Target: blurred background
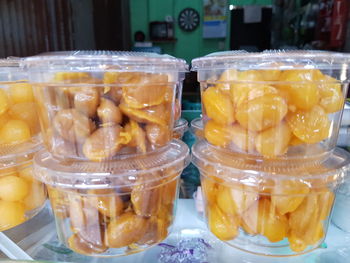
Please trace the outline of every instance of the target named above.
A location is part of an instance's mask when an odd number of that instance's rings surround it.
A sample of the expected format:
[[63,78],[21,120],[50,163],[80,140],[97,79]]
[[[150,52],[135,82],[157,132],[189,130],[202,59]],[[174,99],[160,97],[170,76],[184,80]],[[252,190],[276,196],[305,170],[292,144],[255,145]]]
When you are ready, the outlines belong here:
[[349,2],[348,0],[186,0],[37,0],[33,1],[23,0],[0,0],[0,56],[30,56],[41,52],[62,50],[83,49],[139,50],[170,54],[185,59],[189,62],[194,58],[213,52],[236,49],[244,49],[250,51],[260,51],[266,49],[319,49],[345,51],[350,51]]

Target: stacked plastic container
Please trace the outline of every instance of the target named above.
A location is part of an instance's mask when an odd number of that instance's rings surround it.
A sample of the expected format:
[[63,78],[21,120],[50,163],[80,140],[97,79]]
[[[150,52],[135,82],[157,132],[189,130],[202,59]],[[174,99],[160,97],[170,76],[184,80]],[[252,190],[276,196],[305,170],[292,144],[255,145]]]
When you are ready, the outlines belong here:
[[174,139],[181,139],[186,131],[188,130],[188,123],[186,119],[182,118],[181,118],[177,120],[174,127],[173,136]]
[[198,142],[193,147],[193,162],[200,170],[208,227],[212,233],[220,239],[237,248],[253,253],[274,256],[288,256],[308,252],[318,247],[325,238],[334,200],[334,193],[342,182],[349,167],[350,158],[348,152],[335,148],[337,140],[345,96],[348,88],[350,55],[330,52],[304,51],[271,51],[259,53],[250,53],[242,51],[232,51],[212,54],[192,61],[193,69],[197,71],[201,87],[201,95],[203,110],[204,140]]
[[18,58],[0,60],[0,215],[0,232],[16,226],[24,222],[32,217],[40,211],[44,204],[46,199],[46,191],[44,185],[38,181],[33,177],[32,166],[33,155],[41,149],[39,132],[40,128],[37,113],[35,109],[34,97],[31,85],[28,84],[26,74],[20,69]]
[[187,68],[185,61],[165,55],[144,53],[95,51],[75,51],[50,53],[27,58],[23,63],[30,76],[30,82],[34,84],[44,142],[46,148],[35,156],[35,175],[48,186],[48,193],[56,220],[58,236],[67,247],[79,253],[92,256],[111,257],[139,252],[160,242],[167,237],[173,221],[178,189],[179,177],[189,158],[189,151],[186,145],[180,141],[172,139],[177,106],[181,102],[175,94],[180,92],[182,79]]
[[201,116],[200,118],[196,118],[192,120],[190,124],[190,128],[192,133],[196,138],[197,140],[202,139],[203,139],[203,122]]

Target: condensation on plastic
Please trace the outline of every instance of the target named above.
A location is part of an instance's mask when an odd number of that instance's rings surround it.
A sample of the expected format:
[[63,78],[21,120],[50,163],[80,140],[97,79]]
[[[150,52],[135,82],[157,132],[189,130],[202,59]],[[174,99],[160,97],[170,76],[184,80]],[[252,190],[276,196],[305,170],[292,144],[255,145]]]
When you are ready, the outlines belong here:
[[162,55],[154,53],[140,52],[112,51],[64,51],[62,52],[52,52],[40,54],[36,56],[26,58],[23,62],[22,66],[30,71],[51,71],[49,70],[64,71],[68,70],[71,71],[114,71],[133,72],[137,71],[148,72],[184,72],[188,70],[188,67],[185,60],[176,58],[168,55]]
[[176,121],[173,132],[173,137],[175,137],[179,139],[181,139],[184,134],[188,129],[188,123],[186,119],[182,118],[181,118],[177,121]]
[[267,50],[263,52],[230,51],[213,53],[203,57],[192,60],[192,70],[197,71],[208,71],[229,69],[246,70],[287,70],[296,68],[300,69],[341,70],[342,69],[346,70],[350,61],[350,54],[336,52],[301,50],[293,51],[283,50]]
[[[311,189],[327,187],[334,188],[338,186],[344,181],[350,168],[350,153],[337,147],[326,159],[298,160],[292,160],[288,161],[280,160],[267,160],[263,161],[259,160],[246,159],[244,155],[230,153],[212,146],[204,141],[200,141],[192,147],[192,163],[200,169],[201,174],[215,178],[224,185],[227,183],[239,183],[248,186],[256,187],[256,186],[270,189],[276,186],[270,182],[281,183],[295,181],[305,184]],[[207,174],[209,170],[211,174]]]
[[[173,173],[180,172],[183,168],[187,166],[190,160],[188,147],[182,142],[178,140],[173,140],[167,148],[163,152],[151,153],[144,155],[130,157],[126,159],[122,158],[107,162],[87,162],[63,161],[53,158],[48,152],[44,151],[39,152],[34,158],[34,166],[35,176],[40,180],[46,184],[55,187],[77,189],[100,189],[126,187],[138,185],[151,182],[160,183],[159,179],[155,179],[148,175],[160,171],[164,171],[168,169],[172,169]],[[139,180],[141,178],[144,180]]]

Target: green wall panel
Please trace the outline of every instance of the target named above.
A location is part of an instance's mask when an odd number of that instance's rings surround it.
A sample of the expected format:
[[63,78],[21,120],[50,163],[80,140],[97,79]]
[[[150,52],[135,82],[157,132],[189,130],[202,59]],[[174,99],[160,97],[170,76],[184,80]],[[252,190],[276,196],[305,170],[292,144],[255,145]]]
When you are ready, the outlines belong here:
[[[190,7],[196,9],[199,13],[202,20],[203,14],[203,0],[131,0],[130,4],[131,10],[131,21],[132,35],[139,30],[145,32],[148,40],[148,26],[150,21],[164,21],[167,15],[171,15],[176,21],[180,12],[185,8]],[[167,53],[177,57],[183,58],[190,62],[193,58],[222,50],[227,50],[229,47],[229,38],[223,39],[202,39],[202,32],[203,29],[201,20],[200,26],[194,32],[188,32],[182,31],[175,22],[175,37],[178,40],[174,43],[158,43],[154,44],[162,47],[163,53]],[[229,35],[229,30],[226,34]],[[229,16],[227,20],[229,22]]]
[[[203,11],[203,0],[130,0],[131,23],[132,35],[133,36],[135,32],[140,30],[145,32],[148,41],[149,21],[164,21],[166,16],[170,14],[176,21],[180,12],[185,8],[190,7],[195,9],[199,12],[201,19],[201,24],[194,32],[184,32],[175,24],[175,37],[177,41],[173,43],[159,43],[153,44],[162,47],[163,52],[174,56],[186,59],[189,62],[196,57],[219,51],[228,50],[230,45],[229,41],[229,37],[222,39],[203,39],[202,34],[203,29],[202,25]],[[239,5],[239,6],[252,4],[265,5],[271,5],[273,0],[228,0],[228,4]],[[230,16],[228,11],[227,22],[227,36],[229,36],[230,28]]]
[[237,5],[237,6],[252,5],[272,5],[273,0],[229,0],[230,4]]
[[143,31],[146,35],[147,37],[148,33],[148,20],[149,22],[148,13],[148,0],[132,0],[130,1],[130,5],[131,29],[132,33],[131,35],[133,40],[134,33],[137,31]]

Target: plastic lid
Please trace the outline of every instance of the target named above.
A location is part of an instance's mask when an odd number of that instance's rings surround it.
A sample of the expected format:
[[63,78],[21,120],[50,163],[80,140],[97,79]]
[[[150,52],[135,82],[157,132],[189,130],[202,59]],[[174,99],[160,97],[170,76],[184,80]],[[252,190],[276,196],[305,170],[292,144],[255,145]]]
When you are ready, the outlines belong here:
[[193,128],[195,130],[201,130],[202,132],[203,128],[203,121],[201,117],[200,118],[196,118],[191,121],[191,128]]
[[16,57],[6,57],[8,58],[0,59],[0,67],[17,68],[20,66],[20,61],[21,63],[22,58]]
[[33,144],[27,143],[29,144],[24,144],[14,145],[12,149],[12,151],[7,151],[7,155],[3,155],[3,152],[1,152],[2,148],[0,148],[0,172],[3,176],[7,171],[7,169],[9,169],[20,166],[24,166],[31,163],[35,154],[43,148],[42,144]]
[[27,82],[27,75],[25,71],[22,71],[24,70],[20,68],[20,63],[22,60],[22,58],[14,57],[7,57],[9,58],[0,59],[0,81],[2,85],[8,84],[7,82],[11,83],[16,82]]
[[8,144],[0,143],[0,158],[12,158],[15,156],[20,155],[24,152],[27,152],[28,150],[38,148],[42,144],[42,140],[41,135],[38,135],[34,136],[29,140],[25,142],[16,144]]
[[151,174],[166,170],[169,176],[174,176],[174,173],[178,173],[183,170],[190,160],[189,154],[189,150],[186,144],[178,140],[173,140],[163,152],[147,153],[149,154],[118,159],[106,162],[98,162],[64,161],[55,159],[46,151],[40,151],[34,158],[34,168],[36,177],[46,184],[63,188],[86,189],[116,188],[120,187],[133,186],[138,184],[151,182],[157,180],[158,182],[160,178],[156,178]]
[[213,53],[203,57],[192,60],[192,70],[196,71],[205,70],[230,69],[247,70],[259,69],[261,70],[268,69],[274,69],[285,70],[298,68],[299,69],[340,69],[347,68],[350,62],[350,54],[345,53],[322,51],[317,51],[295,50],[291,51],[281,50],[267,50],[263,52],[230,51]]
[[182,118],[180,118],[180,119],[176,121],[173,131],[175,132],[179,132],[184,133],[188,130],[188,121],[186,119]]
[[52,70],[87,71],[128,71],[133,72],[137,71],[154,72],[170,72],[174,71],[183,72],[188,70],[188,66],[185,61],[186,60],[176,58],[169,55],[162,55],[154,53],[140,52],[112,51],[64,51],[60,52],[51,52],[41,54],[24,59],[22,66],[26,68],[30,71]]
[[350,167],[350,154],[344,150],[337,148],[325,159],[314,160],[310,162],[300,160],[286,161],[273,160],[269,161],[264,161],[245,159],[243,154],[240,158],[233,154],[231,155],[214,147],[203,140],[196,143],[192,148],[192,162],[204,175],[209,168],[211,178],[215,177],[222,181],[236,183],[238,182],[250,186],[271,185],[269,181],[281,182],[286,181],[295,181],[302,182],[313,188],[325,187],[331,184],[335,186],[342,182]]

